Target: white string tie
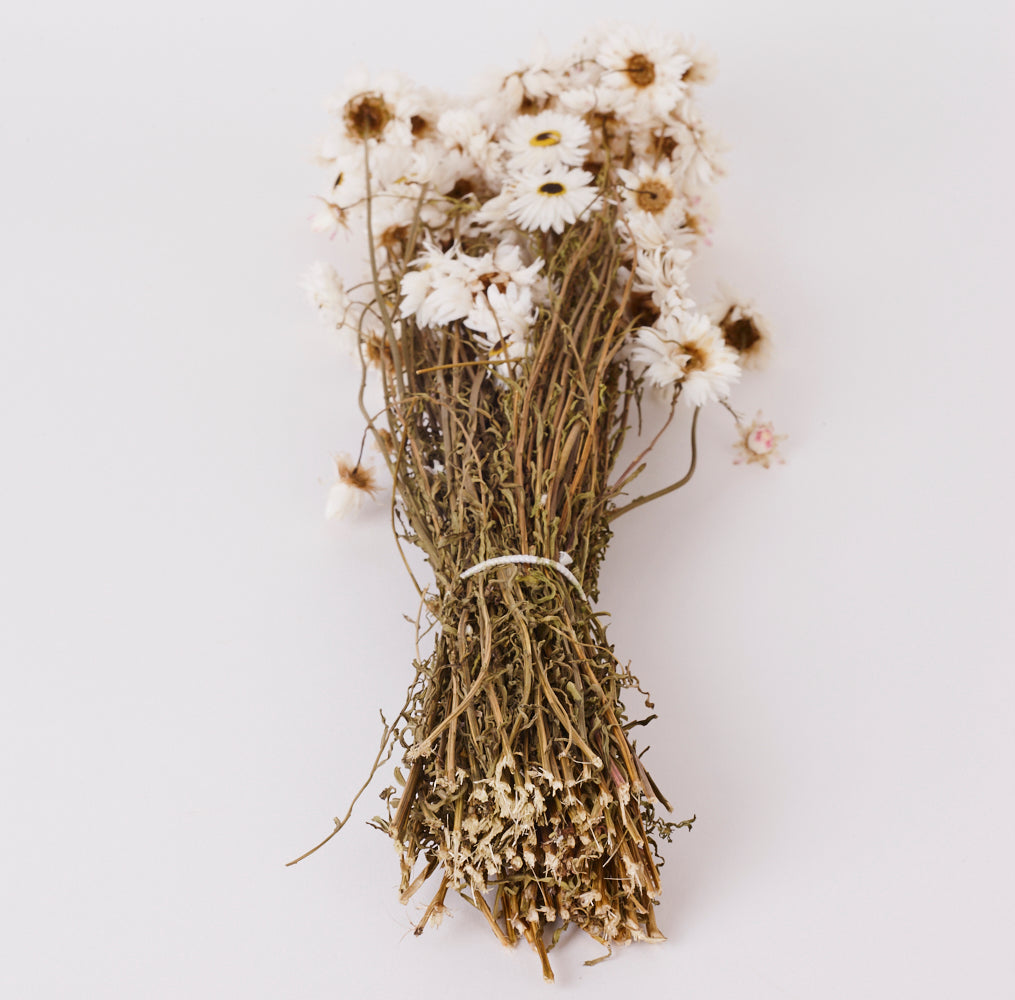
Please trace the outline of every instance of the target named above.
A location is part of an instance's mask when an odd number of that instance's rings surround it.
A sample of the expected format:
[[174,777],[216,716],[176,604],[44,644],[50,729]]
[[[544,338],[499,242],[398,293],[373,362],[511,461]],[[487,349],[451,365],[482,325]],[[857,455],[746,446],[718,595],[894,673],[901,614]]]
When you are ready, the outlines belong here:
[[538,565],[557,569],[577,590],[584,603],[590,603],[579,581],[568,567],[574,562],[568,553],[561,551],[557,560],[539,556],[520,554],[505,555],[485,560],[471,567],[460,574],[460,579],[464,580],[486,569],[502,565],[515,564]]

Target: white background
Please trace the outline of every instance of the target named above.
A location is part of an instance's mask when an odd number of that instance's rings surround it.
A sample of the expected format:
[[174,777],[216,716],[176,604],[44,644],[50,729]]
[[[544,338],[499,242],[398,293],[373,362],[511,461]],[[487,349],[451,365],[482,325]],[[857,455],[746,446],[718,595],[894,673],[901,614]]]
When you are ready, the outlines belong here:
[[[334,452],[356,448],[360,428],[345,362],[297,287],[310,262],[336,249],[306,227],[318,181],[309,152],[325,121],[321,103],[353,65],[401,69],[425,83],[463,92],[479,70],[516,65],[540,31],[561,49],[616,5],[604,3],[288,2],[273,9],[225,1],[154,4],[12,4],[0,17],[2,200],[0,210],[1,669],[0,730],[0,995],[7,997],[516,997],[543,988],[533,954],[503,950],[462,900],[438,931],[412,937],[417,908],[396,903],[397,862],[388,840],[361,823],[379,809],[371,790],[353,823],[323,851],[292,870],[282,864],[327,832],[366,772],[379,735],[377,708],[396,709],[408,678],[414,601],[379,504],[356,524],[322,520]],[[668,848],[659,920],[670,941],[625,949],[595,969],[580,964],[601,950],[575,933],[555,953],[558,995],[723,998],[1007,998],[1015,994],[1012,487],[1013,242],[1012,21],[1006,4],[699,0],[629,2],[619,12],[639,23],[690,31],[720,52],[721,75],[702,103],[731,146],[715,242],[694,276],[702,300],[722,275],[764,308],[778,336],[771,367],[741,384],[733,400],[748,415],[760,407],[790,436],[781,468],[733,467],[730,424],[721,410],[704,419],[701,469],[689,488],[620,521],[602,583],[614,642],[654,694],[659,715],[647,761],[679,812],[699,819]],[[687,460],[683,434],[664,448],[647,484],[668,482]]]

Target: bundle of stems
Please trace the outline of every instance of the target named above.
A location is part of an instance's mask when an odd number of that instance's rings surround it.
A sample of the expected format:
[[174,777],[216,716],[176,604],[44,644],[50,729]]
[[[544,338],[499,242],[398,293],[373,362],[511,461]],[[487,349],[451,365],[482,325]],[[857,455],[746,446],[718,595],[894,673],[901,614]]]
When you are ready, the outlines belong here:
[[[401,859],[403,902],[435,875],[438,885],[415,931],[438,919],[451,889],[473,903],[505,945],[526,938],[552,979],[547,953],[567,925],[575,925],[608,947],[635,939],[662,939],[653,911],[660,892],[658,842],[694,821],[669,822],[656,811],[671,808],[641,761],[631,732],[652,719],[629,719],[622,697],[640,686],[608,641],[597,604],[599,575],[614,519],[687,483],[694,471],[699,406],[724,399],[740,368],[764,341],[762,324],[751,308],[729,300],[705,315],[688,299],[685,267],[707,226],[700,204],[717,167],[714,144],[693,109],[692,89],[710,76],[710,58],[681,39],[663,40],[609,31],[581,44],[574,56],[514,73],[473,109],[392,79],[373,87],[357,82],[335,104],[336,130],[321,152],[331,178],[317,228],[337,228],[357,214],[365,221],[370,273],[353,300],[330,267],[319,268],[311,291],[323,314],[351,336],[361,362],[360,410],[393,480],[392,526],[407,568],[403,542],[421,549],[435,581],[420,592],[416,660],[405,706],[385,728],[374,771],[400,746],[405,754],[398,787],[384,790],[389,813],[374,822],[392,837]],[[631,499],[631,487],[680,403],[690,412],[691,460],[688,472],[669,486]],[[650,387],[666,399],[659,433],[622,469],[620,457]],[[374,486],[360,458],[341,462],[333,507],[343,511]],[[743,439],[746,460],[768,462],[776,439],[769,426],[754,424]],[[367,403],[378,385],[384,402]]]
[[[574,924],[604,944],[661,936],[652,909],[661,888],[653,835],[673,830],[655,815],[656,802],[670,808],[634,749],[621,692],[637,682],[615,655],[593,602],[613,519],[651,497],[618,506],[617,500],[644,458],[612,478],[642,384],[622,350],[638,317],[628,287],[617,291],[622,258],[609,208],[543,242],[552,299],[535,332],[531,363],[517,366],[512,376],[493,380],[467,332],[453,322],[437,336],[407,320],[396,330],[384,304],[397,299],[396,289],[377,284],[376,302],[388,328],[383,344],[386,400],[384,427],[363,408],[389,463],[397,494],[397,534],[422,549],[435,576],[436,592],[425,604],[438,630],[431,655],[415,665],[419,675],[403,720],[412,741],[404,757],[409,770],[385,826],[401,854],[403,899],[411,896],[423,877],[440,870],[440,885],[416,932],[439,910],[449,887],[466,893],[506,945],[523,936],[536,950],[550,979],[545,930]],[[471,568],[506,554],[535,555],[545,564],[499,564],[462,579]],[[561,552],[570,555],[578,587],[555,565]]]

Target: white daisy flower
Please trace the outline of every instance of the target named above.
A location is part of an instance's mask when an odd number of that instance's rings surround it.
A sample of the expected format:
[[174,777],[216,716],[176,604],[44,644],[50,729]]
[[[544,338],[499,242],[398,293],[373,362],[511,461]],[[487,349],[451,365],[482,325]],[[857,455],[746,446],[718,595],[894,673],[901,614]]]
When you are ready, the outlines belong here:
[[663,389],[680,382],[681,397],[688,406],[696,407],[728,396],[730,385],[741,376],[735,352],[724,343],[721,333],[705,315],[677,314],[664,315],[654,327],[640,328],[636,334],[637,344],[631,353],[633,359],[646,365],[645,377],[653,385]]
[[472,307],[472,297],[462,268],[453,257],[441,251],[439,247],[431,245],[412,262],[412,269],[406,271],[401,280],[402,301],[400,309],[400,317],[414,316],[421,327],[438,326],[466,316]]
[[692,194],[701,194],[725,173],[721,158],[727,147],[718,135],[703,123],[690,101],[682,101],[675,109],[662,134],[667,139],[673,142],[670,156],[678,173],[683,176],[685,190]]
[[658,388],[669,388],[681,379],[689,356],[683,351],[680,343],[655,327],[642,327],[635,332],[636,343],[631,352],[632,361],[646,365],[644,375],[648,382]]
[[504,338],[525,338],[536,316],[536,309],[531,288],[511,282],[500,288],[494,283],[474,299],[473,308],[463,322],[465,326],[487,338],[487,347]]
[[598,86],[600,109],[619,112],[634,126],[648,126],[654,120],[664,117],[686,92],[685,77],[691,69],[691,61],[677,39],[642,32],[629,25],[607,26],[592,45],[591,56],[603,71]]
[[550,169],[561,166],[578,166],[585,160],[590,133],[589,127],[581,118],[556,111],[546,111],[533,116],[520,116],[511,121],[505,129],[501,143],[508,155],[512,169],[524,171],[542,169]]
[[726,344],[719,329],[713,325],[706,315],[698,315],[684,325],[684,331],[681,335],[681,347],[688,356],[684,371],[681,396],[687,405],[694,407],[723,399],[729,394],[731,384],[741,378],[736,352]]
[[327,111],[339,120],[347,142],[354,145],[369,141],[373,145],[396,145],[409,146],[430,136],[435,128],[438,117],[448,104],[447,99],[421,88],[399,73],[384,73],[373,77],[359,69],[348,76],[343,87],[327,104]]
[[505,187],[500,193],[486,200],[472,217],[476,224],[498,234],[509,224],[508,212],[514,199],[514,191],[509,187]]
[[503,321],[511,329],[521,330],[530,324],[536,295],[543,295],[542,259],[523,266],[521,249],[509,244],[500,244],[494,252],[475,257],[461,253],[457,246],[446,252],[433,244],[419,255],[401,279],[402,300],[400,313],[404,318],[413,314],[421,327],[440,326],[462,319],[474,329],[499,337],[504,333],[497,325],[503,311]]
[[437,129],[444,146],[459,152],[470,159],[488,182],[497,182],[504,175],[503,153],[499,145],[493,141],[493,132],[484,125],[479,115],[473,109],[457,108],[445,112],[438,121]]
[[328,164],[326,196],[332,201],[346,208],[359,204],[366,196],[366,176],[362,155],[345,155],[337,157]]
[[676,43],[687,58],[690,65],[683,78],[686,84],[704,84],[711,83],[716,76],[718,65],[717,55],[706,45],[698,43],[691,37],[681,36],[676,39]]
[[623,187],[623,202],[629,218],[636,216],[651,216],[661,229],[669,231],[678,228],[684,217],[684,205],[678,180],[666,163],[656,165],[642,160],[631,169],[617,169],[618,178]]
[[618,218],[617,227],[626,252],[632,256],[638,251],[649,252],[669,247],[672,243],[671,236],[663,231],[655,217],[648,213],[639,212],[627,217]]
[[591,86],[585,86],[567,90],[559,95],[557,102],[561,109],[573,115],[585,115],[593,111],[597,105],[597,96],[595,88]]
[[338,205],[326,199],[317,196],[315,210],[308,218],[312,232],[325,233],[332,237],[336,234],[339,228],[347,226],[346,211]]
[[527,173],[520,176],[513,185],[513,196],[506,213],[508,217],[514,219],[522,229],[562,232],[565,227],[575,222],[580,215],[590,209],[598,198],[598,191],[591,184],[593,176],[582,170],[558,168],[544,173]]
[[345,290],[343,282],[332,265],[324,262],[315,262],[301,283],[314,306],[318,309],[321,320],[329,326],[339,327],[345,324],[351,302]]
[[650,295],[655,305],[660,309],[672,302],[675,297],[678,302],[682,300],[688,289],[687,267],[692,256],[691,251],[678,246],[661,246],[655,250],[639,253],[636,259],[635,268],[634,291]]

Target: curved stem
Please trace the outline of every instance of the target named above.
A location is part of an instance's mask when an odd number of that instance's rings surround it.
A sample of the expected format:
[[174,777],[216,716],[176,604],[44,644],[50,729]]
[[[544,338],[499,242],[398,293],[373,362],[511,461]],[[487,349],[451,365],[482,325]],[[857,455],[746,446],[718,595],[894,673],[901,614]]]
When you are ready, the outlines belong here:
[[696,467],[697,452],[696,431],[700,407],[696,407],[693,415],[691,427],[691,459],[689,468],[685,476],[676,482],[652,493],[639,497],[622,507],[616,508],[607,515],[607,521],[611,521],[623,514],[640,506],[674,491],[685,485],[692,477]]
[[619,492],[634,476],[635,469],[640,469],[643,460],[655,446],[668,428],[674,417],[679,396],[679,388],[672,398],[669,414],[665,422],[647,447],[635,458],[618,478],[611,490]]
[[293,866],[308,857],[329,842],[347,823],[358,800],[369,785],[377,772],[390,756],[391,750],[384,756],[389,740],[393,733],[395,727],[408,707],[408,701],[406,707],[402,710],[391,725],[386,724],[382,735],[381,744],[367,778],[350,803],[345,815],[341,820],[334,818],[335,827],[331,833],[315,846],[298,857],[286,863],[286,867]]

